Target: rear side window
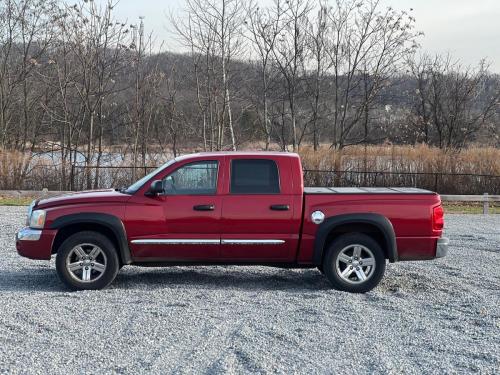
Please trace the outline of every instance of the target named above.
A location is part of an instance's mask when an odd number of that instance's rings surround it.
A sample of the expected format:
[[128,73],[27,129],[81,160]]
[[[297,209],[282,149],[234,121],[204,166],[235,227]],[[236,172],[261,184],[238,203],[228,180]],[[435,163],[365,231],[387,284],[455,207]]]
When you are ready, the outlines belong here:
[[262,159],[242,159],[240,160],[233,160],[231,166],[231,183],[230,190],[232,194],[275,194],[280,192],[278,168],[275,161]]

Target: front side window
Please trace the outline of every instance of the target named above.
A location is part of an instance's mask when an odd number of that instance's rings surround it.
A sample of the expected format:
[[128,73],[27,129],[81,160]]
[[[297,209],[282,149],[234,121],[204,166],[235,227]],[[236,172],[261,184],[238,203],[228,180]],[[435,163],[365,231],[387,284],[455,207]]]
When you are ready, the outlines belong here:
[[211,195],[216,194],[218,173],[218,161],[203,161],[188,164],[178,169],[163,179],[163,187],[166,195]]
[[175,159],[173,159],[161,166],[151,172],[124,190],[121,190],[125,193],[129,194],[133,194],[136,192],[148,181],[163,170],[175,163]]
[[231,166],[231,186],[230,190],[232,194],[276,194],[280,192],[278,168],[276,164],[273,160],[259,159],[243,159],[239,160],[233,160]]

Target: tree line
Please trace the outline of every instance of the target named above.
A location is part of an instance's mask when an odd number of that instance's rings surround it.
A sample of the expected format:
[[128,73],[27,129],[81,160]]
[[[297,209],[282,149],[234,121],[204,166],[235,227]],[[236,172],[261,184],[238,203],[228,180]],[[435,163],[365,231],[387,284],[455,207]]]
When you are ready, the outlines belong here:
[[119,1],[109,1],[104,4],[89,0],[78,0],[73,4],[56,0],[5,0],[0,3],[0,152],[14,151],[27,156],[16,170],[20,177],[29,172],[29,156],[41,150],[58,151],[63,186],[70,184],[74,164],[102,165],[111,148],[130,159],[130,165],[153,165],[155,156],[170,151],[175,155],[184,150],[234,150],[246,146],[298,151],[303,145],[311,145],[314,151],[325,144],[336,150],[355,145],[388,142],[400,144],[424,143],[442,148],[459,149],[478,141],[497,146],[499,142],[500,82],[498,74],[489,73],[487,62],[481,60],[476,67],[465,66],[451,56],[431,56],[422,52],[419,44],[425,36],[417,30],[411,9],[401,10],[381,6],[377,0],[275,0],[273,4],[263,7],[253,0],[185,0],[183,11],[166,17],[165,23],[183,47],[183,53],[162,50],[153,34],[146,34],[143,18],[129,24],[114,17]]

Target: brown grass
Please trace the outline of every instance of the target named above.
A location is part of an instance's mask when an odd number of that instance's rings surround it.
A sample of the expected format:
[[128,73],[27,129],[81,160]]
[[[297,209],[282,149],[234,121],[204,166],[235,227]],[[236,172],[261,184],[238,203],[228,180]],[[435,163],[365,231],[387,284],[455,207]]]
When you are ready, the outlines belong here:
[[[299,150],[305,170],[321,170],[322,172],[306,172],[305,181],[307,186],[403,186],[424,188],[437,191],[443,194],[481,194],[487,192],[491,194],[500,194],[500,178],[480,177],[476,175],[500,176],[500,149],[489,147],[471,147],[460,151],[454,150],[443,150],[425,145],[409,146],[377,145],[379,146],[352,146],[339,151],[322,145],[315,153],[311,146],[304,146]],[[0,189],[16,189],[39,190],[46,187],[50,190],[69,190],[68,181],[61,183],[63,167],[50,165],[37,159],[36,163],[27,156],[16,152],[4,152],[0,151]],[[129,168],[130,158],[120,163],[126,169],[113,169],[104,167],[100,169],[98,187],[119,187],[129,185],[134,178],[133,169]],[[86,189],[90,180],[90,187],[94,187],[96,170],[75,169],[74,190]],[[146,171],[139,169],[136,173],[135,179],[140,178]],[[248,145],[244,149],[257,149],[261,148],[258,144]],[[477,176],[460,176],[447,174],[472,174]],[[66,166],[66,175],[69,175],[70,166]],[[358,173],[367,170],[371,173]]]
[[459,151],[455,150],[444,150],[426,145],[408,146],[381,146],[352,146],[340,151],[323,146],[316,152],[309,146],[304,147],[299,151],[305,169],[335,170],[335,166],[340,166],[340,170],[374,171],[419,173],[464,173],[500,176],[500,149],[489,147],[484,148],[473,147]]
[[[331,172],[305,172],[305,183],[309,186],[403,186],[425,188],[445,194],[481,194],[485,192],[492,194],[500,194],[500,177],[486,177],[490,176],[500,176],[500,149],[473,147],[459,151],[455,150],[443,150],[425,145],[405,146],[379,145],[381,146],[353,146],[340,151],[322,147],[315,153],[311,147],[303,147],[300,152],[305,170],[318,170]],[[360,173],[366,171],[371,173]]]

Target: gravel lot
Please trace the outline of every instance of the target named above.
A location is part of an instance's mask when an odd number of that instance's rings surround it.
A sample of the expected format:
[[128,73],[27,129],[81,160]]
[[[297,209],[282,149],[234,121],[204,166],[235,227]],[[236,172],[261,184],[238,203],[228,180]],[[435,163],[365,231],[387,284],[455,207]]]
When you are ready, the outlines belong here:
[[400,263],[389,265],[385,278],[376,290],[364,295],[353,295],[332,290],[323,276],[317,270],[284,270],[261,267],[203,267],[145,268],[125,267],[108,290],[97,292],[66,292],[55,274],[54,262],[31,261],[18,256],[15,250],[14,233],[24,223],[25,207],[0,207],[0,373],[215,373],[403,373],[500,373],[500,216],[448,215],[446,231],[453,243],[447,258],[429,262]]

